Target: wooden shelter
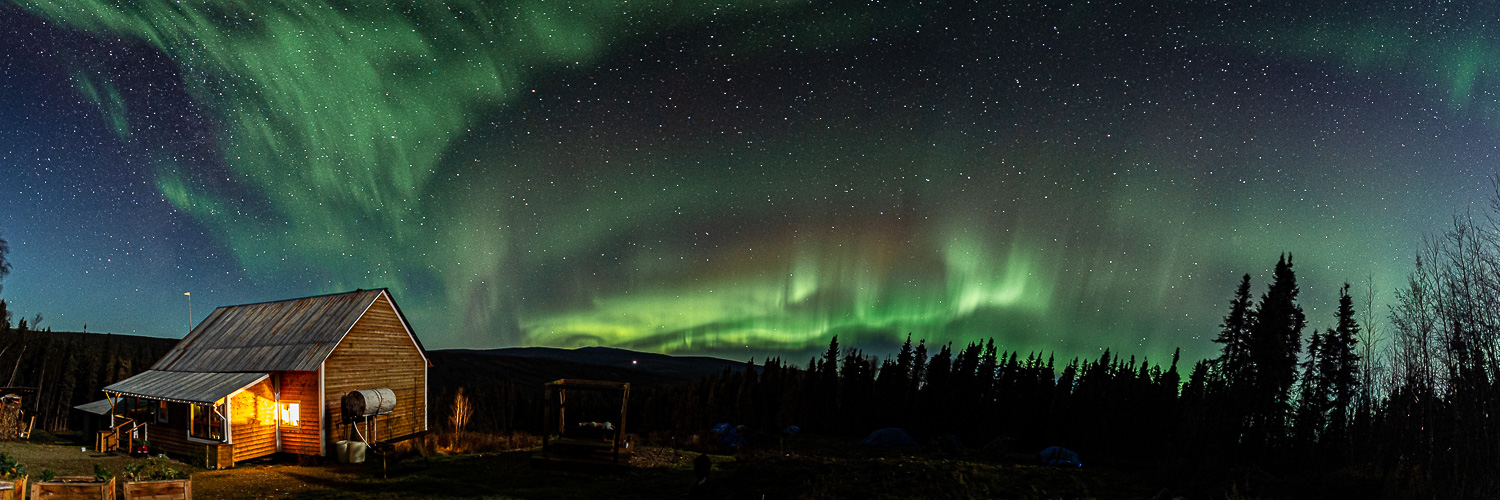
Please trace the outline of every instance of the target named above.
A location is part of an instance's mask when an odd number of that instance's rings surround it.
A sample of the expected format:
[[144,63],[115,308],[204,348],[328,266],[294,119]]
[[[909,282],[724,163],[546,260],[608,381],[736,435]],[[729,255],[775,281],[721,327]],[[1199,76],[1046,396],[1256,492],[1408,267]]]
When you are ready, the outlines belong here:
[[[533,466],[587,471],[609,471],[628,466],[631,454],[630,444],[625,434],[630,387],[628,383],[577,379],[561,379],[545,384],[544,428],[542,447],[532,458]],[[587,419],[611,419],[605,422],[591,421]],[[602,399],[589,397],[602,395]]]
[[376,289],[217,308],[149,370],[103,388],[111,405],[111,430],[102,431],[98,443],[125,445],[133,440],[148,440],[153,450],[190,455],[205,454],[208,466],[228,467],[234,463],[279,452],[313,456],[330,456],[337,440],[347,439],[350,424],[340,422],[340,398],[353,390],[390,388],[398,398],[394,411],[380,420],[381,440],[396,441],[427,431],[427,370],[430,365],[425,351],[387,289]]

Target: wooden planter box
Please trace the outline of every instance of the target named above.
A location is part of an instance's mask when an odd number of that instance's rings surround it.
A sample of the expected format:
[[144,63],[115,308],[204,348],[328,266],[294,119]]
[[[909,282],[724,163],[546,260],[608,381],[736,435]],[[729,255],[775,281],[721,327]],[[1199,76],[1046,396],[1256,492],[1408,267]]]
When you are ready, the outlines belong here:
[[91,477],[58,477],[50,482],[33,482],[30,487],[30,499],[40,500],[115,500],[115,478],[101,482]]
[[169,480],[130,482],[124,483],[124,500],[191,500],[191,479],[183,479],[181,480]]
[[23,480],[14,482],[10,481],[0,481],[0,500],[22,500],[25,496],[25,481]]
[[15,481],[0,481],[0,500],[22,500],[25,496],[27,482],[28,476],[23,476]]

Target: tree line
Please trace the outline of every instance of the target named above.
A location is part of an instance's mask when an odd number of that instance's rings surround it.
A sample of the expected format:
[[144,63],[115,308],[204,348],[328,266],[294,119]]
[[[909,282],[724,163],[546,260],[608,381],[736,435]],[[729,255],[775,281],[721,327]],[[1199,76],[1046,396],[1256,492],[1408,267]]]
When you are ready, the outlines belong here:
[[1354,471],[1379,479],[1384,487],[1419,495],[1495,496],[1500,490],[1500,475],[1491,470],[1500,457],[1500,263],[1500,204],[1497,200],[1489,217],[1457,217],[1452,229],[1430,240],[1388,314],[1393,345],[1383,350],[1371,297],[1358,309],[1347,283],[1341,289],[1330,326],[1313,330],[1301,305],[1292,255],[1282,255],[1258,300],[1248,273],[1240,278],[1215,341],[1220,355],[1196,362],[1183,380],[1176,352],[1166,366],[1105,351],[1097,358],[1058,362],[1050,355],[1006,351],[991,339],[958,347],[908,340],[894,357],[880,360],[832,340],[826,353],[801,369],[774,358],[687,384],[650,392],[637,420],[648,429],[705,429],[719,421],[771,432],[792,424],[814,432],[858,436],[880,427],[898,426],[926,439],[987,449],[1034,449],[1058,444],[1109,462],[1220,470],[1251,468],[1288,474],[1315,475]]

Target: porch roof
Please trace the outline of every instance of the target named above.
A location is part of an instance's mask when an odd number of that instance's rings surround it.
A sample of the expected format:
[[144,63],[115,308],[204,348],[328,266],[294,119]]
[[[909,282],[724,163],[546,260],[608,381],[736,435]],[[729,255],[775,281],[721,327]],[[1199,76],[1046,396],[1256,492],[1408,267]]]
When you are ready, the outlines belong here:
[[112,405],[108,399],[100,400],[75,406],[72,408],[89,413],[100,415],[106,415],[112,410]]
[[187,372],[149,370],[103,388],[106,393],[120,395],[135,396],[150,399],[189,403],[201,403],[212,404],[225,397],[268,378],[270,374],[263,372]]

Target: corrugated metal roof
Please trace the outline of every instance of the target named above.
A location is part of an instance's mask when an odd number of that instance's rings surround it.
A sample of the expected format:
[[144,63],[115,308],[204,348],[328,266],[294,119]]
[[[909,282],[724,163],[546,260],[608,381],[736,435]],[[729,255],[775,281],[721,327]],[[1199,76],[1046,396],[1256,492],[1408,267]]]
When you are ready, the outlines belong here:
[[375,289],[243,305],[219,307],[151,368],[155,370],[190,372],[232,372],[311,371],[316,369],[363,314],[387,290]]
[[72,408],[89,413],[100,415],[105,415],[109,413],[113,407],[108,399],[104,399],[84,404],[75,406]]
[[254,384],[268,377],[267,372],[253,373],[182,372],[149,370],[108,386],[102,389],[107,393],[145,397],[151,399],[196,403],[213,403],[239,390]]

